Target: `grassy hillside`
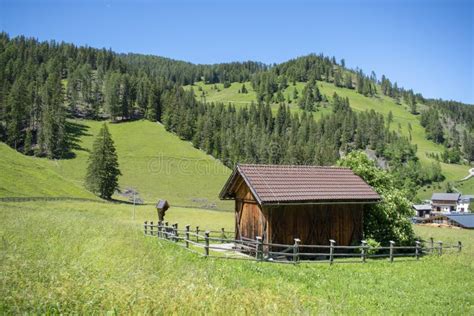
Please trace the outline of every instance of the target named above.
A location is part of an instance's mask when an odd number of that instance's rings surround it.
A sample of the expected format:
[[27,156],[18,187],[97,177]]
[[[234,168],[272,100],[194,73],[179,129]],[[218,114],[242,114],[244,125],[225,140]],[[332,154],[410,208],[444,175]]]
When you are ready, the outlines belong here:
[[[474,312],[474,300],[471,294],[474,283],[474,231],[433,228],[416,229],[426,238],[430,236],[450,242],[462,240],[465,246],[462,253],[421,258],[418,262],[410,261],[390,263],[385,260],[371,261],[366,264],[302,264],[298,266],[201,258],[173,244],[143,236],[141,226],[143,220],[156,218],[155,211],[152,206],[137,207],[137,220],[131,221],[131,206],[104,203],[82,202],[52,202],[40,203],[27,202],[23,203],[0,203],[0,255],[0,314],[34,313],[39,314],[101,314],[105,313],[124,314],[205,314],[209,313],[226,314],[296,314],[461,314],[468,315]],[[173,208],[166,214],[170,222],[178,221],[182,226],[186,223],[214,229],[221,227],[232,228],[233,213]]]
[[[352,108],[356,111],[374,110],[382,114],[387,117],[389,112],[392,112],[394,119],[391,128],[398,131],[405,136],[409,135],[408,123],[412,125],[412,142],[418,146],[418,156],[423,164],[428,165],[433,160],[427,157],[427,153],[442,153],[444,147],[426,139],[424,128],[420,124],[418,116],[410,113],[405,104],[399,105],[394,102],[394,100],[379,93],[376,97],[370,98],[359,94],[354,90],[336,87],[332,84],[325,82],[317,82],[321,92],[331,98],[335,91],[340,96],[348,97]],[[234,82],[229,88],[224,89],[222,85],[216,85],[218,90],[215,89],[213,84],[205,84],[201,81],[192,86],[198,99],[201,94],[199,87],[206,92],[206,101],[211,102],[230,102],[234,103],[238,106],[249,104],[253,101],[256,101],[256,95],[249,82],[244,83],[249,92],[248,94],[237,93],[243,84]],[[457,181],[465,177],[468,173],[469,167],[464,165],[446,164],[442,163],[442,169],[447,181]],[[469,180],[455,185],[462,193],[469,194],[474,194],[474,179]],[[427,187],[421,189],[418,196],[423,199],[430,197],[433,191],[441,191],[445,188],[443,182],[439,188]],[[305,83],[299,82],[295,86],[291,85],[284,91],[285,98],[290,95],[295,87],[301,95]],[[330,108],[321,108],[314,116],[317,118],[326,113],[332,112]],[[296,112],[300,111],[294,101],[290,106],[291,110]],[[275,104],[271,107],[276,111],[277,105]],[[189,89],[192,87],[188,86],[185,88]]]
[[[200,207],[214,204],[219,208],[231,209],[230,203],[218,201],[218,195],[231,171],[213,158],[194,148],[190,143],[182,141],[176,136],[165,131],[164,127],[160,124],[147,121],[136,121],[108,125],[116,146],[119,160],[120,169],[123,175],[119,179],[120,188],[134,187],[147,202],[155,202],[159,199],[168,199],[171,205],[179,205]],[[75,132],[76,143],[73,151],[75,158],[56,161],[45,161],[50,167],[65,178],[69,179],[82,187],[87,166],[87,161],[94,139],[103,123],[95,121],[81,120],[70,121],[71,127]]]
[[90,198],[95,199],[95,196],[76,183],[58,174],[55,170],[55,165],[59,162],[25,156],[8,147],[5,143],[0,143],[0,164],[1,168],[0,183],[0,197],[67,197]]

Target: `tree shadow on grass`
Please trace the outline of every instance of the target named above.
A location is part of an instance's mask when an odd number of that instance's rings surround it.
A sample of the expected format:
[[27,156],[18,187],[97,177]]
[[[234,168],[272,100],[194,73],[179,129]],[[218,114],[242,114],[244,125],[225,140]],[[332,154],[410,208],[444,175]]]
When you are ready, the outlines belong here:
[[88,132],[89,126],[75,122],[67,121],[65,127],[67,138],[66,151],[62,157],[64,159],[72,159],[76,157],[76,155],[73,151],[80,151],[91,152],[85,148],[80,145],[80,138],[84,136],[93,136]]

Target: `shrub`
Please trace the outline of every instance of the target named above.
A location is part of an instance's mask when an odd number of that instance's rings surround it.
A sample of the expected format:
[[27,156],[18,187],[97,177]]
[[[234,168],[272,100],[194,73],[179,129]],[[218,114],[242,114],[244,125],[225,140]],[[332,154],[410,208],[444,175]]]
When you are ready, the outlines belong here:
[[396,186],[394,177],[388,172],[377,167],[374,161],[370,160],[365,153],[359,151],[355,151],[342,158],[338,161],[338,165],[351,168],[355,174],[359,175],[363,179],[381,196],[382,200],[380,203],[368,206],[364,213],[364,238],[377,240],[383,244],[387,244],[391,239],[400,245],[414,244],[415,236],[410,219],[413,214],[410,201],[406,197],[408,194],[405,189],[401,189]]

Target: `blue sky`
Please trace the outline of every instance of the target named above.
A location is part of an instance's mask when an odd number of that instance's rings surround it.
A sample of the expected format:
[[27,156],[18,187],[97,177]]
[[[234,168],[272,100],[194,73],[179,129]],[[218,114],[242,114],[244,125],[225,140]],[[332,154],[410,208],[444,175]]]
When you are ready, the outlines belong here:
[[314,52],[345,59],[349,67],[359,67],[367,73],[374,70],[379,78],[383,73],[401,86],[414,89],[426,96],[474,103],[474,1],[297,1],[111,1],[107,0],[85,1],[46,1],[0,0],[0,28],[12,36],[23,35],[36,37],[41,40],[54,40],[72,42],[76,44],[110,48],[118,52],[132,52],[158,55],[200,63],[212,63],[232,61],[255,60],[267,63],[281,62],[299,56]]

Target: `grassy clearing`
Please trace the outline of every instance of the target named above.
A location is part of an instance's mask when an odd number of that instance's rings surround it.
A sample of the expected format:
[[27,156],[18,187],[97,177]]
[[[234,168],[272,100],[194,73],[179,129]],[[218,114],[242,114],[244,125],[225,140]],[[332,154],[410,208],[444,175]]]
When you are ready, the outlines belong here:
[[[426,135],[424,129],[420,124],[418,116],[410,113],[406,104],[397,105],[392,98],[380,95],[370,98],[359,94],[354,90],[336,87],[332,84],[324,82],[317,82],[321,92],[331,99],[334,92],[341,96],[350,98],[351,107],[356,111],[374,110],[387,117],[389,112],[392,112],[394,119],[391,128],[398,131],[403,135],[408,136],[409,132],[408,124],[411,124],[412,128],[411,136],[413,144],[416,144],[418,148],[418,156],[423,164],[428,165],[434,160],[427,157],[428,153],[443,153],[443,146],[434,143],[426,139]],[[241,88],[242,83],[233,83],[230,88],[224,89],[222,85],[218,85],[219,91],[213,89],[213,85],[197,82],[193,88],[197,96],[201,94],[197,87],[201,87],[206,93],[206,101],[211,102],[216,102],[233,103],[237,106],[247,105],[256,100],[256,95],[249,82],[245,82],[245,86],[250,90],[248,94],[239,94],[237,90]],[[447,164],[441,163],[443,172],[446,177],[446,181],[438,185],[434,188],[430,186],[422,188],[419,193],[419,197],[423,199],[431,197],[432,192],[437,191],[443,191],[447,181],[457,181],[465,177],[468,173],[469,166],[463,165]],[[474,178],[470,180],[456,184],[456,188],[465,194],[469,194],[474,193]],[[291,97],[294,87],[298,90],[301,95],[305,83],[297,82],[295,86],[291,84],[284,92],[285,99],[290,95]],[[332,111],[328,106],[327,108],[322,108],[314,114],[316,119]],[[290,106],[291,112],[300,112],[299,108],[294,103]],[[273,104],[272,108],[275,112],[279,105]],[[191,88],[188,85],[186,89]]]
[[[127,205],[86,202],[51,202],[41,203],[26,202],[22,203],[0,203],[0,233],[2,240],[0,247],[0,310],[2,314],[37,313],[102,313],[106,312],[143,314],[152,313],[267,313],[290,314],[300,313],[399,314],[473,314],[474,298],[471,294],[474,284],[474,231],[420,227],[417,232],[427,237],[432,235],[437,239],[462,240],[466,246],[462,253],[423,258],[418,262],[413,261],[389,263],[385,260],[375,261],[365,264],[322,264],[297,266],[209,259],[200,258],[172,244],[143,236],[141,226],[142,220],[156,218],[155,211],[150,205],[137,208],[137,220],[131,221],[131,207]],[[170,222],[177,221],[214,229],[221,227],[233,228],[233,213],[171,208],[167,216]]]
[[88,192],[78,184],[63,177],[56,172],[54,166],[59,162],[32,157],[25,156],[15,151],[5,144],[0,142],[0,166],[2,166],[0,174],[0,197],[61,197],[72,196],[82,198],[90,198],[95,199],[94,195]]
[[[219,201],[217,195],[230,173],[229,169],[210,156],[195,148],[188,142],[183,141],[176,136],[166,131],[162,125],[143,120],[132,122],[113,124],[108,125],[116,146],[119,160],[120,169],[123,175],[119,179],[120,188],[135,187],[146,202],[155,202],[160,198],[169,200],[172,205],[179,205],[199,207],[215,204],[217,208],[231,209],[231,205],[227,202]],[[82,120],[75,120],[70,123],[76,127],[76,147],[73,151],[75,158],[56,161],[44,161],[50,168],[79,186],[83,186],[84,177],[86,172],[87,162],[93,141],[103,123],[98,121]]]

